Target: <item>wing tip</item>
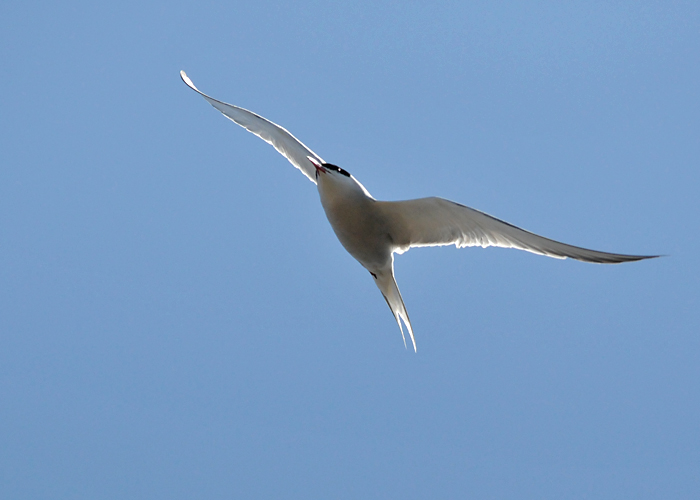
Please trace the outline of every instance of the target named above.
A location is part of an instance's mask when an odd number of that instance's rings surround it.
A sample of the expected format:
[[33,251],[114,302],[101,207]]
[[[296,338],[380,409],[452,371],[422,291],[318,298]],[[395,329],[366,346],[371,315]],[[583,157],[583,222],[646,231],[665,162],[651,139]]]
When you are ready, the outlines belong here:
[[653,255],[637,256],[639,261],[640,260],[654,259],[659,258],[666,257],[669,255],[661,254],[659,255]]
[[577,259],[575,256],[574,259],[579,260],[586,262],[596,263],[603,264],[617,264],[629,262],[635,262],[645,260],[658,258],[662,257],[666,257],[666,255],[634,255],[614,254],[610,256],[601,257],[590,259]]
[[180,76],[184,83],[189,87],[194,90],[198,92],[200,92],[193,83],[184,70],[180,70]]

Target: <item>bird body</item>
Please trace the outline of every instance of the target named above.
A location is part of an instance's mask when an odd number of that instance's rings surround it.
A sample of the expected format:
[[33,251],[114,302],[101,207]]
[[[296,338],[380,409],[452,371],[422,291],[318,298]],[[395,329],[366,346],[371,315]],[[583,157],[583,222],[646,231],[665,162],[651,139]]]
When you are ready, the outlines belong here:
[[358,181],[341,169],[336,171],[309,158],[317,169],[318,189],[322,205],[331,226],[342,245],[358,262],[370,272],[396,319],[401,331],[405,345],[406,342],[401,321],[407,328],[415,350],[416,346],[411,323],[394,276],[393,263],[393,254],[396,250],[396,237],[406,238],[408,233],[400,218],[390,205],[375,200]]
[[213,99],[197,89],[185,73],[181,71],[182,80],[227,117],[272,145],[308,178],[317,185],[321,203],[331,226],[342,245],[371,274],[393,313],[406,344],[402,323],[406,326],[415,351],[415,336],[402,298],[394,277],[394,253],[401,254],[413,247],[453,245],[460,247],[470,246],[515,248],[556,258],[572,258],[586,262],[603,263],[619,263],[658,257],[608,253],[577,247],[539,236],[482,212],[448,200],[436,197],[402,201],[379,201],[374,199],[362,184],[344,169],[326,162],[285,129],[248,110]]
[[363,191],[353,178],[340,175],[334,175],[328,172],[319,173],[318,188],[321,203],[328,219],[337,237],[346,250],[366,268],[372,272],[384,267],[391,257],[391,224],[387,217],[380,208],[377,201]]

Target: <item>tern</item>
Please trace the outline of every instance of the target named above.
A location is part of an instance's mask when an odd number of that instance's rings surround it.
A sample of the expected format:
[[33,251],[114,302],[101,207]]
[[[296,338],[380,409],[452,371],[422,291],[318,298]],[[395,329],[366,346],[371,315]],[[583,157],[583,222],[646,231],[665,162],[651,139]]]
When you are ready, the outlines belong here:
[[347,171],[333,164],[327,163],[284,128],[248,110],[214,99],[197,89],[185,72],[180,71],[182,80],[228,118],[271,145],[318,187],[321,203],[328,220],[341,244],[371,275],[386,301],[399,326],[405,346],[406,342],[402,321],[408,331],[415,352],[417,350],[415,338],[409,317],[394,276],[394,254],[401,254],[414,247],[454,245],[458,248],[474,246],[514,248],[559,259],[571,258],[585,262],[613,264],[659,257],[609,253],[573,246],[540,236],[482,212],[443,198],[433,197],[402,201],[380,201],[373,198],[364,186]]

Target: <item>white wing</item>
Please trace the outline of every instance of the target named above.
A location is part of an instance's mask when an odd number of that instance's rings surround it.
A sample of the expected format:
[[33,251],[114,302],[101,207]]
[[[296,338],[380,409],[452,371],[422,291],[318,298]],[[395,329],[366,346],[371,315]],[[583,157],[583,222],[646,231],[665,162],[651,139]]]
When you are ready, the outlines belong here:
[[569,245],[540,236],[522,229],[477,210],[441,198],[434,197],[398,202],[379,202],[392,222],[397,234],[392,234],[396,246],[395,251],[401,254],[412,247],[449,245],[453,244],[459,248],[467,246],[494,246],[519,249],[556,258],[571,258],[587,262],[604,263],[619,263],[657,257],[606,253]]
[[273,146],[276,150],[284,156],[307,177],[316,184],[315,174],[317,172],[306,156],[311,156],[321,163],[325,163],[322,159],[284,128],[248,110],[219,101],[203,93],[197,89],[185,72],[181,70],[180,75],[184,83],[204,97],[209,103],[230,119]]

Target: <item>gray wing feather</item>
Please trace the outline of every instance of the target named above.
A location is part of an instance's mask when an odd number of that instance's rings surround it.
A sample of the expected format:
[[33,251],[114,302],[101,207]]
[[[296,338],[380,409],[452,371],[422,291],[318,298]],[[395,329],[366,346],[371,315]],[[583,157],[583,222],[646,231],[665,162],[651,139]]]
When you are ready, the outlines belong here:
[[321,163],[325,163],[322,159],[284,128],[250,111],[215,99],[198,90],[183,70],[180,75],[185,84],[201,95],[214,107],[228,118],[273,146],[276,150],[284,156],[309,179],[316,184],[315,168],[306,157],[311,155]]
[[412,247],[454,245],[459,248],[469,246],[514,248],[557,258],[571,258],[587,262],[602,263],[618,263],[653,258],[659,256],[648,256],[607,253],[569,245],[537,235],[479,211],[441,198],[433,197],[399,202],[381,202],[389,218],[394,221],[396,233],[393,237],[396,245],[395,251],[401,253]]

